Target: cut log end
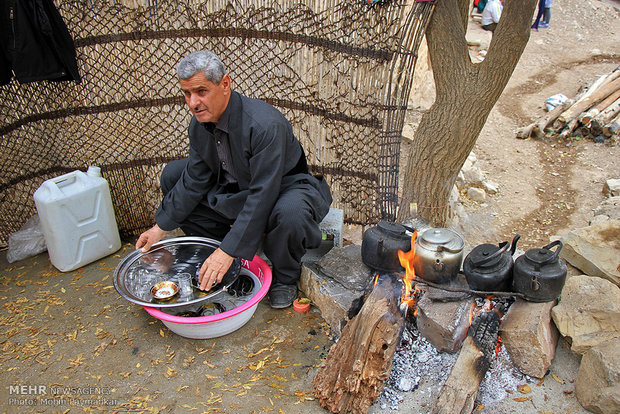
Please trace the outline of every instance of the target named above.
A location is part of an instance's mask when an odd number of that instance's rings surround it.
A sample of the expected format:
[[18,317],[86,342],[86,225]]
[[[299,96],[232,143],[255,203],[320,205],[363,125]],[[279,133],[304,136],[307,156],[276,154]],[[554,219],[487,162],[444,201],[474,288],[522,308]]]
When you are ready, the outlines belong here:
[[319,370],[313,382],[313,393],[323,407],[334,413],[365,413],[376,400],[383,389],[384,383],[390,376],[393,357],[404,327],[405,315],[401,312],[400,302],[402,286],[402,278],[389,274],[380,276],[357,316],[346,325],[337,343],[332,346],[324,364]]

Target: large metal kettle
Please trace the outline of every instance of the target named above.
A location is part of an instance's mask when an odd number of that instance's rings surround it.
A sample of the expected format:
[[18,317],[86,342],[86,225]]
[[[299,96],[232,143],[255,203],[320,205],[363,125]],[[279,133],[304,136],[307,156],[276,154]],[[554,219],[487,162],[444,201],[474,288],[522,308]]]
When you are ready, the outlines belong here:
[[450,282],[456,278],[462,264],[464,241],[460,235],[452,230],[445,228],[431,228],[426,230],[416,238],[416,248],[413,263],[416,276],[428,281],[436,283],[445,283]]
[[[563,260],[558,257],[563,245],[561,241],[557,240],[543,247],[529,250],[524,254],[516,259],[513,268],[513,290],[523,295],[526,300],[537,302],[546,302],[555,300],[560,297],[567,275],[567,267]],[[559,246],[555,251],[551,250],[554,246]]]
[[510,291],[512,287],[512,272],[514,263],[513,258],[516,249],[516,245],[520,237],[518,234],[513,239],[511,244],[507,242],[502,242],[498,245],[490,244],[483,244],[475,247],[465,258],[463,264],[463,272],[470,288],[474,290],[485,291]]
[[412,231],[414,230],[398,223],[384,221],[379,221],[376,227],[369,228],[364,232],[361,249],[362,260],[366,265],[375,270],[386,272],[403,272],[404,268],[400,264],[398,256],[398,251],[408,252],[411,248],[411,234],[406,231]]

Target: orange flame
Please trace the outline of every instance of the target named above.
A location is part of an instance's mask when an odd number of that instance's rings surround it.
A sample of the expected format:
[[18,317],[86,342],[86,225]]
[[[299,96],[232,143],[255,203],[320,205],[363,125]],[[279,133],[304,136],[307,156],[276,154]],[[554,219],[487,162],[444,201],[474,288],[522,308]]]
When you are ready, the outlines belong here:
[[[417,231],[415,231],[411,238],[411,250],[408,252],[398,251],[399,260],[401,265],[406,271],[403,281],[405,286],[405,290],[401,299],[402,302],[406,302],[410,309],[414,308],[415,302],[415,294],[420,291],[417,285],[413,283],[415,276],[415,272],[413,264],[415,256],[415,243],[417,236]],[[417,315],[417,307],[412,314]]]
[[495,355],[498,355],[501,350],[501,349],[503,342],[501,336],[498,335],[498,340],[496,344],[495,351]]

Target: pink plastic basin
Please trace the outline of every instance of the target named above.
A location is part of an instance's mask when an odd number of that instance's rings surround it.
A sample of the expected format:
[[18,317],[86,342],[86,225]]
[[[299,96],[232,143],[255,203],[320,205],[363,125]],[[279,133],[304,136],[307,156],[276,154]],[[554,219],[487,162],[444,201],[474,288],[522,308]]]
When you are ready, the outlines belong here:
[[209,316],[191,317],[186,317],[171,315],[156,308],[144,306],[144,309],[152,316],[160,320],[172,331],[181,336],[194,339],[202,339],[218,337],[225,335],[238,329],[246,323],[254,313],[261,299],[265,296],[268,291],[272,281],[272,274],[271,270],[264,260],[257,256],[255,256],[252,261],[241,259],[242,273],[245,269],[255,275],[261,283],[261,286],[257,293],[246,302],[239,306],[225,312]]

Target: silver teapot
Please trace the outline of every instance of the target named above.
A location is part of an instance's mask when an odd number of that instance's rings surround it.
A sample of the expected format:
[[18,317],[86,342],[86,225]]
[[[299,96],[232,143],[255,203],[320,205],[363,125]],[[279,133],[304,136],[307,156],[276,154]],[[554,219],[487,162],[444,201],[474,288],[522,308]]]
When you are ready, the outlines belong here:
[[415,271],[417,277],[430,282],[439,283],[448,283],[456,278],[462,264],[463,256],[464,240],[460,235],[452,230],[445,228],[431,228],[426,230],[416,238],[416,248],[413,263]]

